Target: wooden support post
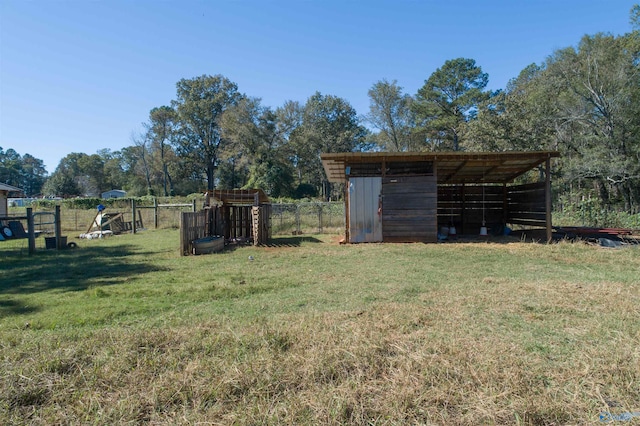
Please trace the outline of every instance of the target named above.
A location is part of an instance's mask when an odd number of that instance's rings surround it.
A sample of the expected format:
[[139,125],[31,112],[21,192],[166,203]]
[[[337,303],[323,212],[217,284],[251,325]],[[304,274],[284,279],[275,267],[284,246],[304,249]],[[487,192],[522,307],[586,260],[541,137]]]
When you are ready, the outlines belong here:
[[230,206],[229,208],[230,218],[230,226],[231,238],[236,240],[237,236],[237,207]]
[[[350,213],[349,215],[350,207],[350,203],[349,180],[347,180],[345,187],[345,242],[349,243],[350,242]],[[384,174],[384,162],[383,164],[383,176]]]
[[194,213],[197,212],[196,200],[195,198],[192,202],[192,210]]
[[35,227],[32,208],[28,207],[26,210],[27,216],[28,240],[28,254],[31,255],[35,253]]
[[132,218],[131,224],[132,226],[132,231],[131,231],[134,235],[136,232],[136,204],[134,199],[131,200]]
[[154,197],[154,229],[158,229],[158,202],[156,197]]
[[86,233],[92,232],[91,231],[91,229],[95,226],[101,227],[102,218],[99,224],[98,220],[98,216],[101,216],[101,211],[98,211],[94,217],[94,218],[92,222],[87,229]]
[[245,207],[243,216],[244,220],[243,224],[244,232],[244,237],[250,239],[253,235],[253,231],[251,226],[252,224],[252,207]]
[[551,196],[551,192],[550,157],[547,157],[545,165],[545,200],[546,222],[546,234],[547,242],[550,243],[552,239],[552,215],[551,211],[552,207]]
[[60,206],[56,204],[55,208],[54,217],[54,228],[56,245],[56,249],[59,250],[62,248],[61,233],[61,221]]
[[508,190],[507,185],[505,182],[503,185],[503,191],[502,195],[503,199],[503,226],[506,226],[508,218],[508,211],[509,207],[508,202]]
[[466,203],[465,184],[463,183],[460,188],[461,208],[460,218],[461,228],[459,232],[458,230],[458,234],[467,232],[466,231],[465,224],[466,214],[465,209],[466,211]]
[[185,237],[187,223],[188,223],[186,219],[186,212],[181,212],[180,219],[180,255],[183,256],[187,255],[189,253],[186,253],[186,249],[188,242]]

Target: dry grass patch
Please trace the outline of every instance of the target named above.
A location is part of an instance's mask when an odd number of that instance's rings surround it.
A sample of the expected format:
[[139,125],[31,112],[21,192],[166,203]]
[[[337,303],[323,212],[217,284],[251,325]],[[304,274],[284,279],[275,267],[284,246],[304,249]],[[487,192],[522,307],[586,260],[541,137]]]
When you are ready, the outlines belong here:
[[[0,334],[0,419],[3,424],[333,424],[427,424],[450,425],[503,424],[547,425],[596,423],[601,412],[623,413],[640,410],[640,297],[637,279],[638,251],[609,251],[580,245],[484,244],[438,245],[416,244],[341,246],[318,242],[280,249],[241,248],[223,255],[181,259],[161,250],[144,276],[132,275],[120,285],[88,287],[79,291],[45,291],[32,297],[43,305],[38,311],[12,312]],[[99,323],[60,318],[58,327],[19,327],[23,318],[36,318],[40,324],[51,324],[50,316],[70,311],[73,304],[107,309]],[[132,263],[154,255],[145,250],[130,249]],[[32,296],[6,292],[26,306]],[[53,297],[59,307],[48,306],[44,296]],[[123,306],[135,312],[118,315]],[[192,270],[207,271],[203,278]]]

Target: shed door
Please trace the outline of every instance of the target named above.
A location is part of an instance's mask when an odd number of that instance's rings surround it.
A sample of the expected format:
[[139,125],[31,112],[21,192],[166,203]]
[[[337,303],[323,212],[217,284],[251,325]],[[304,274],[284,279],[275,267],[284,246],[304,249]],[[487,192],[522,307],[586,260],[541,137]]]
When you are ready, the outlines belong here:
[[370,242],[382,242],[382,227],[380,209],[380,200],[382,188],[382,177],[358,177],[349,179],[349,243]]

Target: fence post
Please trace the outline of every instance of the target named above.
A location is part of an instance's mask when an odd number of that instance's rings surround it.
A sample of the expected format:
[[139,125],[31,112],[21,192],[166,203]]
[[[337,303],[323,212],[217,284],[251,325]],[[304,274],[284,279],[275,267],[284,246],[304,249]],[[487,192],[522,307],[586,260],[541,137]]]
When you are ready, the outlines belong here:
[[185,236],[187,224],[186,217],[186,212],[180,212],[180,255],[184,257],[187,253],[186,254],[186,249],[188,242]]
[[59,250],[62,248],[61,245],[61,221],[60,206],[56,204],[55,208],[54,219],[54,228],[56,245],[56,249]]
[[319,222],[318,229],[318,233],[323,233],[323,227],[322,223],[323,213],[323,205],[324,204],[320,203],[318,205],[318,218]]
[[195,198],[192,202],[192,210],[195,214],[196,211],[197,213],[196,200]]
[[154,197],[154,229],[158,229],[158,204],[157,197]]
[[35,252],[35,230],[33,214],[32,208],[28,207],[26,210],[27,214],[28,241],[28,254],[31,255]]
[[301,205],[297,203],[296,208],[295,218],[296,220],[296,230],[297,234],[295,235],[300,235],[301,233],[301,226],[300,209]]
[[135,234],[136,232],[136,206],[135,199],[132,199],[131,201],[132,215],[132,223],[131,221],[132,227],[132,233]]

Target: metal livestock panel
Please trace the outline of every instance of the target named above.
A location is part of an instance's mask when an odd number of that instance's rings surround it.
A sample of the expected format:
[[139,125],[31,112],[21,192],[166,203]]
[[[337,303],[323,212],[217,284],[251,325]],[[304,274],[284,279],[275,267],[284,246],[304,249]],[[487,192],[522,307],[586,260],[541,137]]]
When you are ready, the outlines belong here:
[[372,242],[382,242],[382,227],[380,211],[380,199],[382,188],[382,177],[353,177],[349,179],[349,188],[348,192],[349,200],[349,243]]

